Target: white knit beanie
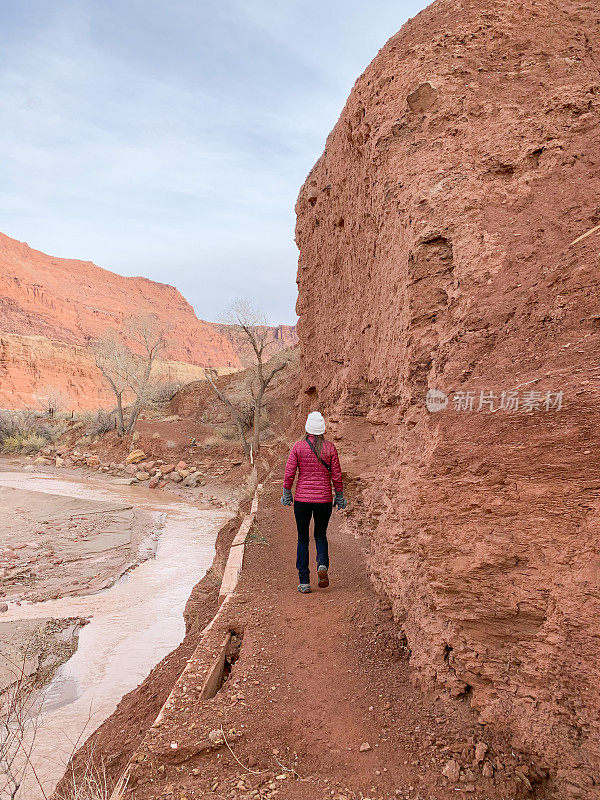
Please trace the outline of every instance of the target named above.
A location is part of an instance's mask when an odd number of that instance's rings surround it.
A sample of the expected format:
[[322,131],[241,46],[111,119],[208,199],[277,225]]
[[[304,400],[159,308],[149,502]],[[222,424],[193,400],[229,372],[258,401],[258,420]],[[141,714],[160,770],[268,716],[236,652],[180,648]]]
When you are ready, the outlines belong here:
[[321,413],[317,411],[309,413],[306,421],[305,428],[306,432],[310,434],[321,435],[325,433],[326,428],[325,421]]

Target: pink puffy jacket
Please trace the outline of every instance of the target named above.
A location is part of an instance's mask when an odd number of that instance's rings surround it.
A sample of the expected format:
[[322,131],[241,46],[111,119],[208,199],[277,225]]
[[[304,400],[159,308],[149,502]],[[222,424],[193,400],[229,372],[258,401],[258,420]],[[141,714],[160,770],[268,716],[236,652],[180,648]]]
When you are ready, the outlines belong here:
[[333,501],[331,486],[332,481],[336,491],[343,492],[342,474],[337,450],[332,442],[324,440],[321,452],[321,459],[331,466],[331,473],[320,462],[312,451],[306,440],[296,441],[291,450],[286,464],[283,487],[291,490],[297,470],[299,474],[294,499],[302,502],[329,503]]

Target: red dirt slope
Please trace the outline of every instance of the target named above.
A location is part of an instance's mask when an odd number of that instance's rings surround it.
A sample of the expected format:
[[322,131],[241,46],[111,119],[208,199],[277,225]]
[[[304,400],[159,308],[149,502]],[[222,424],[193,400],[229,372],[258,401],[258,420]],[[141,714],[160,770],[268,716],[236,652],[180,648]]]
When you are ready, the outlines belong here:
[[[482,719],[513,735],[515,744],[530,750],[559,781],[561,797],[600,797],[600,466],[597,458],[600,424],[598,234],[570,248],[571,241],[600,221],[600,20],[597,3],[568,0],[437,0],[391,39],[359,79],[298,199],[299,321],[304,409],[322,409],[347,452],[346,466],[362,504],[352,512],[353,525],[369,533],[373,544],[372,575],[392,604],[397,628],[408,639],[413,665],[425,683],[438,681],[454,694],[467,697]],[[441,389],[451,398],[446,410],[431,414],[424,405],[427,389]],[[563,410],[544,408],[547,392],[564,391]],[[519,409],[501,407],[501,394],[513,390],[520,401]],[[459,410],[461,397],[473,410]]]

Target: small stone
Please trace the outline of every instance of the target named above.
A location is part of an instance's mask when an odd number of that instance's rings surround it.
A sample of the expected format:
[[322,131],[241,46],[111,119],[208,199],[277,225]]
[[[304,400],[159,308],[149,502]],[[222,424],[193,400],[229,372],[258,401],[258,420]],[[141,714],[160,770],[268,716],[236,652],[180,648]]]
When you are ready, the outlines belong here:
[[475,761],[480,764],[484,759],[485,755],[487,754],[488,748],[487,744],[483,742],[478,742],[475,748]]
[[494,770],[492,765],[489,761],[485,761],[482,768],[482,773],[483,777],[488,778],[493,778]]
[[222,731],[219,729],[215,729],[210,731],[208,737],[213,745],[220,744],[224,743],[224,737]]
[[136,477],[138,481],[144,481],[149,479],[150,477],[150,473],[141,471],[136,473],[135,477]]
[[451,782],[455,783],[459,781],[460,775],[460,767],[458,763],[455,759],[450,759],[446,764],[442,772],[443,775],[448,778]]
[[149,488],[157,488],[159,484],[160,480],[160,474],[157,474],[150,479],[149,484]]
[[367,742],[365,742],[360,745],[359,750],[361,752],[366,752],[372,750],[371,745]]
[[1,605],[0,603],[0,613],[4,613],[9,610],[7,609],[9,608],[7,604],[6,603],[2,603]]

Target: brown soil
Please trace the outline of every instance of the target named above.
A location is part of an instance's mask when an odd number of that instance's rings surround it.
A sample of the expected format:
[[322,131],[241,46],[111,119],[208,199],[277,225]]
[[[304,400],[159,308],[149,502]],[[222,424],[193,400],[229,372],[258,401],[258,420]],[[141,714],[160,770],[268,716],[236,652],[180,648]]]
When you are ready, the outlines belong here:
[[[227,798],[274,797],[301,800],[320,798],[452,798],[458,789],[475,798],[493,800],[520,796],[528,781],[536,781],[534,770],[477,722],[467,697],[455,700],[440,692],[424,693],[412,684],[408,652],[398,638],[389,607],[376,594],[366,574],[366,541],[350,536],[337,512],[331,526],[331,586],[318,591],[313,573],[313,593],[303,597],[296,592],[295,531],[292,511],[280,506],[281,481],[272,481],[263,488],[257,520],[250,534],[243,573],[228,614],[243,635],[241,651],[228,681],[213,699],[188,706],[180,718],[161,727],[152,754],[143,756],[126,796],[138,800],[161,798]],[[141,688],[127,697],[94,737],[95,747],[108,756],[111,778],[115,779],[156,714],[181,670],[200,629],[214,608],[213,600],[187,608],[190,632],[183,645],[156,668]],[[208,733],[223,726],[236,757],[226,746],[205,749]],[[454,758],[461,769],[460,779],[452,783],[441,773]],[[475,764],[475,746],[482,742],[489,748],[483,760]],[[539,784],[534,797],[550,797]]]

